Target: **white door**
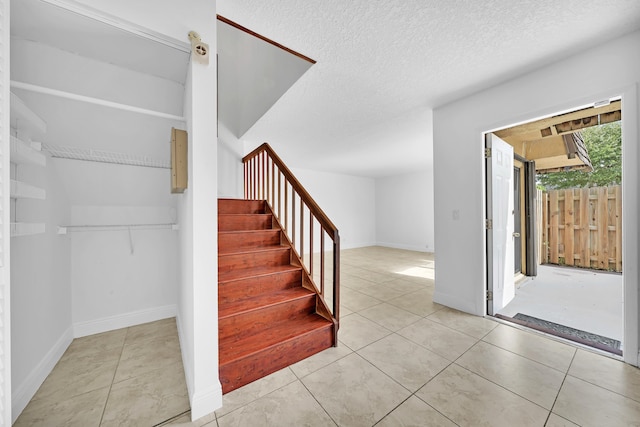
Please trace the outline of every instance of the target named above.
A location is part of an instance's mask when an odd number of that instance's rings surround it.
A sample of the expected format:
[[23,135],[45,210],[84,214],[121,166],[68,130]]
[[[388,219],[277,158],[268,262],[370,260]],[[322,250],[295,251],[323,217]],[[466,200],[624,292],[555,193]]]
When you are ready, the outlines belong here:
[[515,296],[514,273],[514,203],[513,180],[513,147],[493,134],[486,134],[486,146],[489,150],[486,164],[487,172],[487,262],[488,314],[494,315],[509,303]]

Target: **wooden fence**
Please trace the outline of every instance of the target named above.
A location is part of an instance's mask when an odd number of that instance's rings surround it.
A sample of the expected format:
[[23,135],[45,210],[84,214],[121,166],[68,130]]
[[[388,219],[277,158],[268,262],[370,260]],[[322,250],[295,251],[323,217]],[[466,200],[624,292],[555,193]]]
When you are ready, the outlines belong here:
[[605,187],[581,188],[550,191],[546,193],[538,193],[539,208],[542,212],[538,219],[540,263],[546,263],[622,272],[622,195],[621,186]]

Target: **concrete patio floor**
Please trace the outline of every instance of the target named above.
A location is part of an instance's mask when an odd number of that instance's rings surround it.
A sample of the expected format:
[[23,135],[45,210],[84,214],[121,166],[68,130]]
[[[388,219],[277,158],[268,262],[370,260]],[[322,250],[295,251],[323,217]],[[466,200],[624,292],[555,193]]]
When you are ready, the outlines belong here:
[[528,278],[516,285],[516,296],[499,314],[512,317],[520,313],[621,341],[623,337],[623,293],[622,274],[553,265],[539,265],[538,270],[538,277]]

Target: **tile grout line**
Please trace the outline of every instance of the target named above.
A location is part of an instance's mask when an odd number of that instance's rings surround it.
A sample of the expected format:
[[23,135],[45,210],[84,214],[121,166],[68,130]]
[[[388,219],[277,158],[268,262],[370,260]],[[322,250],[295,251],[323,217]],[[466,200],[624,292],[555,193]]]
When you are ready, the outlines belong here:
[[316,402],[322,409],[336,426],[340,426],[336,420],[331,416],[327,410],[316,397],[307,386],[301,379],[297,379],[301,384],[303,386]]
[[[374,424],[374,426],[381,422],[382,420],[393,412],[409,399],[414,396],[426,404],[451,422],[457,425],[459,424],[456,423],[444,414],[443,414],[427,402],[415,394],[451,365],[451,364],[455,363],[450,361],[447,365],[440,370],[431,378],[414,391],[412,391],[385,372],[375,364],[367,359],[364,355],[362,355],[357,351],[361,350],[394,334],[413,343],[412,341],[394,332],[393,333],[374,342],[354,352],[365,361],[371,365],[384,375],[409,392],[409,396],[397,405]],[[448,361],[448,359],[441,356],[431,350],[421,346],[424,349],[439,356]],[[419,346],[420,344],[414,343]]]
[[415,392],[412,393],[412,396],[414,396],[418,399],[426,404],[430,407],[434,409],[437,413],[441,415],[450,421],[457,426],[459,426],[459,424],[453,421],[453,420],[426,401],[417,395],[418,391],[419,391],[436,378],[444,371],[448,368],[455,363],[455,361],[451,361],[424,384],[418,388]]
[[[491,344],[486,342],[479,338],[478,341],[454,360],[445,368],[442,370],[446,369],[452,365],[454,365],[469,372],[470,373],[479,377],[491,383],[508,392],[525,400],[530,403],[539,407],[544,410],[550,412],[547,415],[547,420],[553,408],[552,404],[550,409],[545,408],[539,404],[522,395],[511,390],[504,386],[473,371],[457,363],[457,361],[461,358],[468,352],[475,347],[481,342],[485,344]],[[559,392],[562,386],[562,384],[558,390],[558,394]],[[442,372],[441,371],[438,375]],[[555,405],[555,399],[554,402]]]
[[[484,341],[484,336],[480,341],[484,342],[483,343],[504,351],[520,357],[534,363],[553,370],[558,372],[562,374],[567,374],[569,369],[570,363],[566,371],[539,361],[518,353],[516,351],[502,347],[494,343],[488,341]],[[573,355],[572,358],[573,361]]]
[[[569,365],[566,372],[560,370],[549,366],[529,358],[507,349],[504,349],[491,343],[484,341],[484,339],[481,339],[453,362],[458,366],[506,390],[546,410],[548,410],[539,404],[530,400],[530,399],[506,388],[506,387],[491,380],[461,365],[456,363],[460,358],[474,347],[481,342],[490,345],[499,349],[523,358],[529,361],[553,370],[565,375],[559,388],[553,403],[548,411],[551,413],[561,389],[565,379],[568,374],[569,369],[577,352],[575,352]],[[550,416],[548,414],[547,418]]]
[[[542,409],[551,413],[553,406],[553,404],[551,409],[548,409],[533,401],[528,398],[521,395],[509,389],[504,386],[489,379],[463,366],[453,362],[456,366],[467,371],[473,375],[476,375],[486,381],[497,386],[505,391],[522,399]],[[547,413],[547,417],[549,416]],[[555,400],[554,403],[555,405]]]
[[[548,421],[554,409],[561,391],[564,386],[566,380],[569,375],[569,371],[577,355],[577,349],[575,349],[574,353],[567,369],[567,371],[564,375],[563,381],[562,382],[555,397],[553,404],[551,405],[551,409],[548,414],[547,419],[545,422],[545,426]],[[568,420],[572,422],[574,421]]]
[[[278,371],[272,373],[267,376],[254,381],[246,385],[249,385],[275,374],[278,372],[288,369],[296,378],[296,380],[291,381],[263,395],[261,395],[251,400],[224,414],[219,416],[221,418],[253,403],[283,388],[288,386],[293,383],[300,380],[293,370],[288,366]],[[214,411],[215,418],[217,424],[218,416],[217,411]],[[230,393],[237,390],[241,390],[243,388],[241,387],[231,391]],[[223,405],[224,408],[224,402]]]
[[575,375],[571,375],[567,370],[567,372],[566,376],[581,381],[598,388],[614,394],[625,399],[627,399],[640,404],[640,400],[630,397],[618,391],[612,390],[610,388],[604,387],[593,382],[579,377]]
[[175,420],[191,412],[191,410],[190,409],[178,414],[173,416],[159,423],[153,425],[152,427],[160,427],[167,424],[167,423]]
[[115,379],[122,357],[127,337],[129,333],[130,327],[127,328],[125,335],[123,339],[122,345],[119,357],[113,375],[109,388],[101,416],[99,425],[100,427],[103,423],[107,405],[109,401],[112,389]]

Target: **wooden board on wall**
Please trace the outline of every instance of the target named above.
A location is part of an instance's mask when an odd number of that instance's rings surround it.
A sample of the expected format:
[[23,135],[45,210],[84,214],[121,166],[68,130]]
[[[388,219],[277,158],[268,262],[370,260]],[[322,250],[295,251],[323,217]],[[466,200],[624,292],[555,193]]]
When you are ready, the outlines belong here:
[[172,128],[171,139],[171,193],[183,193],[186,189],[188,185],[187,145],[188,137],[187,132],[183,130]]

